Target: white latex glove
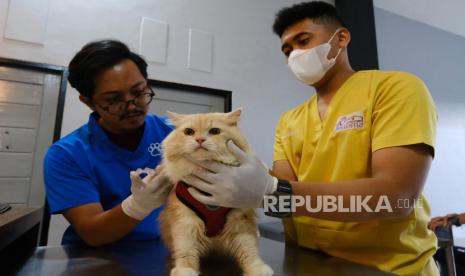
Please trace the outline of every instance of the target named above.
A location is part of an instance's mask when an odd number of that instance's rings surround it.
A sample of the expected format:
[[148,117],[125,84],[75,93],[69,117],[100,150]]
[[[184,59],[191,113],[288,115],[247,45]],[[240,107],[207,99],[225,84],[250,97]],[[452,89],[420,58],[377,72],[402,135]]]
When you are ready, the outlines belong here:
[[[245,153],[231,141],[227,141],[227,145],[230,151],[237,157],[240,164],[239,166],[229,166],[218,162],[210,161],[199,162],[187,157],[188,160],[199,166],[199,169],[182,180],[192,186],[188,190],[195,199],[205,204],[219,206],[235,208],[254,208],[261,207],[265,195],[273,193],[276,189],[278,179],[269,175],[268,170],[257,157]],[[197,190],[203,191],[211,195],[203,194]]]
[[[158,167],[156,170],[145,168],[144,170],[140,169],[130,172],[131,184],[131,195],[121,202],[123,212],[127,215],[138,220],[142,220],[154,210],[162,205],[165,201],[172,187],[172,185],[164,175],[160,173]],[[142,172],[148,174],[142,179],[140,176]]]

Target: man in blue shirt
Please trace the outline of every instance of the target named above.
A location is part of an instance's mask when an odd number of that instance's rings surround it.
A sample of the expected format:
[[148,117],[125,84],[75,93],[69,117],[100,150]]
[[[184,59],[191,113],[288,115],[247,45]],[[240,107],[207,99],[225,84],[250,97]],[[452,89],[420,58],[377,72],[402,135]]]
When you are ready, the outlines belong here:
[[147,63],[139,56],[129,50],[127,46],[118,41],[104,40],[90,43],[84,46],[71,61],[69,67],[69,82],[80,94],[79,99],[93,111],[87,123],[55,143],[49,149],[44,161],[44,176],[48,202],[52,214],[62,213],[70,224],[63,237],[62,244],[84,243],[91,246],[98,246],[121,240],[147,240],[160,238],[157,217],[171,187],[165,177],[154,170],[142,171],[138,168],[155,168],[161,160],[160,144],[172,129],[155,115],[147,115],[149,105],[155,95],[147,81]]

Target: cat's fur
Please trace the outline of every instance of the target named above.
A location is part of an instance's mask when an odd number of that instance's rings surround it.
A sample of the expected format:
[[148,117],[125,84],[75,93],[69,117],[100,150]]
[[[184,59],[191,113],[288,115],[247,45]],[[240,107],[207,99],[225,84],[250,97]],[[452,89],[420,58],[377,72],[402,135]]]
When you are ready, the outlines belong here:
[[[218,250],[234,257],[246,275],[255,276],[273,275],[272,269],[261,260],[258,249],[257,238],[256,216],[253,209],[233,209],[228,213],[225,227],[219,235],[214,237],[208,237],[204,234],[205,230],[204,222],[190,209],[180,202],[174,192],[168,197],[167,205],[160,215],[161,232],[163,240],[171,251],[174,265],[170,275],[200,275],[200,258],[212,250]],[[172,123],[176,128],[164,141],[162,145],[164,158],[162,164],[163,173],[174,183],[195,170],[196,166],[182,157],[186,154],[197,160],[214,160],[229,164],[237,164],[235,157],[226,147],[226,140],[233,140],[243,151],[250,152],[245,138],[241,133],[237,125],[242,110],[238,110],[228,113],[216,113],[185,115],[169,113]],[[199,143],[194,139],[200,136],[206,139],[202,144],[207,150],[198,148]],[[220,134],[214,136],[208,132],[212,128],[220,128]],[[185,128],[189,128],[195,131],[195,135],[186,135]]]

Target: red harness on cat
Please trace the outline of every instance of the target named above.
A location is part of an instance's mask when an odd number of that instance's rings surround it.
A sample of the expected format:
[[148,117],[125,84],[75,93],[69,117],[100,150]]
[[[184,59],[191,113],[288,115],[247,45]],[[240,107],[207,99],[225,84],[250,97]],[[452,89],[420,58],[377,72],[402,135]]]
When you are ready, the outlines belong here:
[[226,223],[226,216],[231,209],[231,208],[216,206],[206,205],[198,201],[190,194],[188,190],[188,186],[185,182],[179,181],[176,186],[176,195],[179,200],[193,211],[202,219],[205,225],[207,237],[213,237],[219,235],[223,229]]

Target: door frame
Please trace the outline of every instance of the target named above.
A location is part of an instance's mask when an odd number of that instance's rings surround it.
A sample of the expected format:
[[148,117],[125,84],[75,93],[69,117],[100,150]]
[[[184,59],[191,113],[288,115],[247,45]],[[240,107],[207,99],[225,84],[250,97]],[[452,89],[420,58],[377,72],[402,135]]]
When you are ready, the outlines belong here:
[[63,66],[32,62],[20,60],[5,58],[0,57],[0,66],[7,66],[15,68],[37,71],[44,73],[50,73],[62,76],[61,77],[60,89],[59,93],[57,111],[55,125],[54,129],[53,142],[54,142],[60,139],[64,107],[68,75],[68,68]]
[[[55,123],[52,143],[60,139],[61,133],[62,123],[68,76],[68,68],[63,66],[41,63],[20,60],[0,57],[0,66],[7,66],[7,67],[37,71],[43,73],[49,73],[61,76],[60,86],[57,105],[57,111],[55,119]],[[47,200],[45,199],[42,218],[40,225],[39,236],[39,245],[42,246],[46,245],[48,237],[48,233],[50,220],[49,208]]]
[[186,84],[171,82],[159,80],[152,79],[148,79],[148,83],[150,86],[164,88],[186,92],[211,95],[220,96],[225,99],[224,112],[230,112],[232,107],[232,91],[206,87]]

